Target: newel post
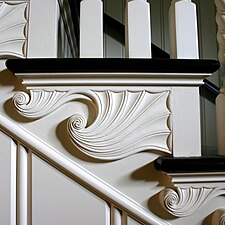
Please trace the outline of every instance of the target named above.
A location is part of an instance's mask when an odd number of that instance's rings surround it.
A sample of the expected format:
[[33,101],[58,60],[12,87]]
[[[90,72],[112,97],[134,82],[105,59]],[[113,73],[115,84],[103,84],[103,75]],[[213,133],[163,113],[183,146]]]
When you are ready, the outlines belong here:
[[220,90],[221,93],[219,95],[216,99],[216,107],[217,123],[217,127],[218,147],[218,154],[223,155],[225,155],[225,0],[215,0],[215,3],[217,7],[216,21],[218,26],[217,39],[218,40],[219,48],[218,57],[221,65],[219,73],[220,73],[220,77],[222,84],[222,86]]
[[126,57],[131,58],[151,58],[151,35],[150,4],[145,0],[127,0],[126,7],[125,15],[126,35]]
[[199,57],[198,42],[198,35],[196,5],[189,0],[172,0],[170,9],[169,10],[169,18],[170,36],[171,58],[178,58],[183,59],[187,58],[198,59]]
[[103,56],[103,5],[102,0],[82,0],[80,4],[80,57],[83,58],[102,58]]

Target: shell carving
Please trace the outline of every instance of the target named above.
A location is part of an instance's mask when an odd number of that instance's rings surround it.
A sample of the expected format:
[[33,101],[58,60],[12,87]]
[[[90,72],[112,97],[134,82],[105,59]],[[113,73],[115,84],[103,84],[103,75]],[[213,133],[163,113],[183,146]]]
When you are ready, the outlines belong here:
[[68,120],[68,131],[71,139],[78,149],[91,157],[106,160],[114,160],[123,158],[141,151],[150,150],[157,150],[171,153],[167,140],[171,132],[168,126],[168,120],[170,113],[167,107],[167,100],[170,92],[152,93],[146,91],[134,92],[125,91],[119,92],[108,91],[98,92],[97,91],[92,93],[98,109],[98,115],[94,123],[88,127],[86,127],[87,119],[79,115],[75,115]]
[[169,91],[157,93],[152,93],[145,91],[132,92],[128,91],[115,92],[111,91],[91,91],[87,94],[78,94],[73,91],[55,91],[31,90],[29,95],[24,92],[18,92],[13,98],[13,102],[18,112],[26,118],[35,119],[41,118],[51,113],[56,109],[68,102],[75,100],[79,100],[83,99],[95,104],[97,109],[97,117],[91,125],[87,127],[88,118],[75,114],[68,120],[68,132],[72,141],[80,151],[94,158],[106,160],[114,160],[123,158],[141,151],[152,150],[156,150],[171,153],[168,138],[171,132],[168,125],[168,119],[170,115],[170,111],[167,107]]
[[20,1],[16,2],[3,2],[0,6],[0,34],[1,32],[0,39],[0,58],[11,57],[18,57],[22,58],[25,57],[25,51],[26,53],[25,47],[27,36],[26,32],[27,20],[26,12],[28,3],[24,2],[18,2]]
[[90,98],[84,95],[68,91],[51,91],[35,90],[31,90],[29,96],[27,93],[23,92],[19,92],[14,95],[13,99],[13,103],[18,112],[23,116],[30,119],[39,119],[51,113],[58,108],[64,104],[71,101],[76,100],[82,99],[92,101]]
[[220,194],[214,187],[210,188],[206,187],[197,188],[191,187],[187,188],[177,188],[177,190],[176,191],[172,189],[167,189],[161,192],[160,195],[160,202],[163,207],[171,214],[177,217],[182,217],[189,216],[195,213],[198,208],[202,206],[205,202],[209,200],[213,197]]

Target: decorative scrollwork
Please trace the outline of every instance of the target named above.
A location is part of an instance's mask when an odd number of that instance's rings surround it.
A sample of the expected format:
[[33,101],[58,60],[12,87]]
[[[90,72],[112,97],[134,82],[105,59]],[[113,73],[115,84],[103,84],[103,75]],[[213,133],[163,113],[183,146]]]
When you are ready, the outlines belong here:
[[53,91],[35,90],[31,90],[29,96],[27,93],[23,92],[19,92],[14,95],[13,99],[13,103],[18,112],[23,116],[30,119],[38,119],[43,117],[51,113],[58,108],[64,104],[71,101],[76,100],[82,99],[92,101],[90,98],[85,95],[81,94],[77,94],[73,92],[67,91],[69,92],[57,91]]
[[111,91],[90,91],[89,94],[77,94],[72,91],[55,91],[31,90],[29,95],[24,92],[17,93],[13,98],[13,102],[19,113],[25,117],[32,119],[38,119],[49,114],[67,102],[74,100],[83,99],[93,102],[97,108],[97,117],[91,125],[87,126],[88,119],[81,115],[73,115],[68,121],[68,132],[72,142],[76,145],[79,150],[92,157],[105,160],[112,160],[119,159],[144,150],[156,150],[171,153],[168,138],[171,132],[168,125],[168,120],[170,112],[167,106],[169,91],[154,93],[143,91],[132,92],[128,91],[115,92]]
[[160,195],[160,202],[163,207],[171,214],[177,217],[183,217],[191,215],[196,212],[197,209],[207,201],[211,199],[212,197],[216,196],[216,188],[212,187],[213,188],[206,187],[196,188],[192,187],[186,188],[180,188],[178,187],[176,191],[172,189],[167,189],[161,192]]
[[113,160],[122,158],[144,150],[157,150],[166,152],[170,152],[169,146],[167,140],[171,132],[168,126],[167,122],[170,112],[167,107],[167,99],[169,95],[169,92],[151,93],[145,91],[135,92],[124,91],[120,92],[106,91],[99,92],[95,91],[93,94],[98,110],[98,114],[94,123],[90,126],[82,129],[73,125],[77,118],[68,121],[68,131],[71,139],[79,150],[92,157],[105,160]]
[[26,16],[27,6],[29,4],[23,1],[18,1],[14,2],[10,1],[12,2],[2,2],[2,4],[0,4],[0,25],[1,23],[0,32],[1,33],[0,40],[0,58],[11,57],[17,57],[24,58],[26,53],[26,49],[25,46],[27,38],[27,33],[26,29],[27,23],[27,14]]

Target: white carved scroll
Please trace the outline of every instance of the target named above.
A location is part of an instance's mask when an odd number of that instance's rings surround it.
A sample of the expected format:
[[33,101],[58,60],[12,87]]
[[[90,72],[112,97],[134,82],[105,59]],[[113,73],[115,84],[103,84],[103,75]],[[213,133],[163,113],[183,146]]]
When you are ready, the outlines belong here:
[[145,91],[135,92],[124,91],[122,92],[105,91],[103,92],[94,92],[98,113],[97,118],[91,126],[87,127],[86,126],[87,119],[79,115],[74,115],[68,122],[68,132],[72,141],[81,151],[90,156],[98,159],[111,160],[120,159],[136,153],[147,150],[157,150],[170,153],[170,148],[167,140],[171,132],[167,123],[170,113],[169,109],[167,107],[167,100],[169,95],[168,91],[157,93],[150,93]]
[[14,104],[18,112],[25,117],[32,119],[37,119],[47,115],[67,102],[75,100],[84,99],[95,104],[97,109],[97,117],[91,125],[87,126],[88,118],[81,115],[74,114],[68,121],[68,132],[72,141],[80,151],[92,157],[105,160],[111,160],[120,159],[139,152],[149,150],[156,150],[171,153],[171,147],[168,139],[171,133],[168,122],[170,111],[167,105],[170,92],[166,91],[156,93],[152,93],[145,91],[139,91],[135,92],[127,91],[116,92],[110,91],[92,91],[87,94],[77,94],[72,91],[65,92],[55,91],[31,90],[30,96],[24,92],[20,92],[15,95],[13,99]]
[[177,190],[170,189],[166,189],[166,190],[160,193],[160,202],[163,207],[171,214],[177,217],[182,217],[189,216],[196,212],[197,209],[203,205],[203,204],[211,199],[215,193],[215,188],[202,187],[198,188],[191,187],[187,188],[177,188]]
[[18,57],[22,58],[26,57],[26,52],[27,30],[27,8],[28,4],[27,2],[19,1],[10,1],[8,2],[2,2],[0,5],[0,58]]
[[213,172],[205,172],[203,173],[168,173],[174,186],[174,188],[169,188],[164,190],[160,192],[159,200],[164,209],[172,215],[178,217],[184,217],[189,216],[197,212],[201,207],[205,205],[216,197],[225,195],[224,174],[223,172],[217,172],[219,173]]
[[198,41],[197,17],[196,12],[196,5],[189,0],[172,0],[170,9],[169,10],[169,18],[170,32],[171,58],[188,58],[197,59],[199,58]]
[[51,113],[58,108],[64,104],[71,101],[79,99],[83,99],[91,101],[91,99],[86,96],[72,92],[68,91],[53,91],[35,90],[31,90],[29,96],[27,93],[23,92],[18,92],[18,93],[14,95],[13,100],[14,105],[20,114],[25,117],[31,119],[38,119],[47,115]]
[[83,58],[102,58],[103,56],[103,5],[102,0],[82,0],[80,4],[80,57]]
[[150,8],[150,4],[145,0],[127,0],[126,11],[126,54],[128,58],[151,58],[151,25]]

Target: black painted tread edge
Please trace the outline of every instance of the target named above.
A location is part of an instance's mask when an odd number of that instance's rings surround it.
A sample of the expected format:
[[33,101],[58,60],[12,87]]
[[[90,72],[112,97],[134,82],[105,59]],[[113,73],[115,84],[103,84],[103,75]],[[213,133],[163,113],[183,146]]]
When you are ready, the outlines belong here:
[[38,72],[42,73],[71,72],[92,73],[96,72],[107,73],[149,73],[212,73],[219,69],[220,65],[218,61],[214,60],[205,60],[183,59],[139,59],[117,58],[54,58],[34,58],[30,59],[9,59],[6,61],[6,65],[9,70],[15,73],[33,73]]
[[195,173],[200,172],[198,173],[211,172],[225,172],[225,157],[221,156],[215,156],[211,157],[174,157],[176,158],[168,157],[161,157],[157,158],[154,162],[155,169],[159,171],[162,171],[168,173]]

